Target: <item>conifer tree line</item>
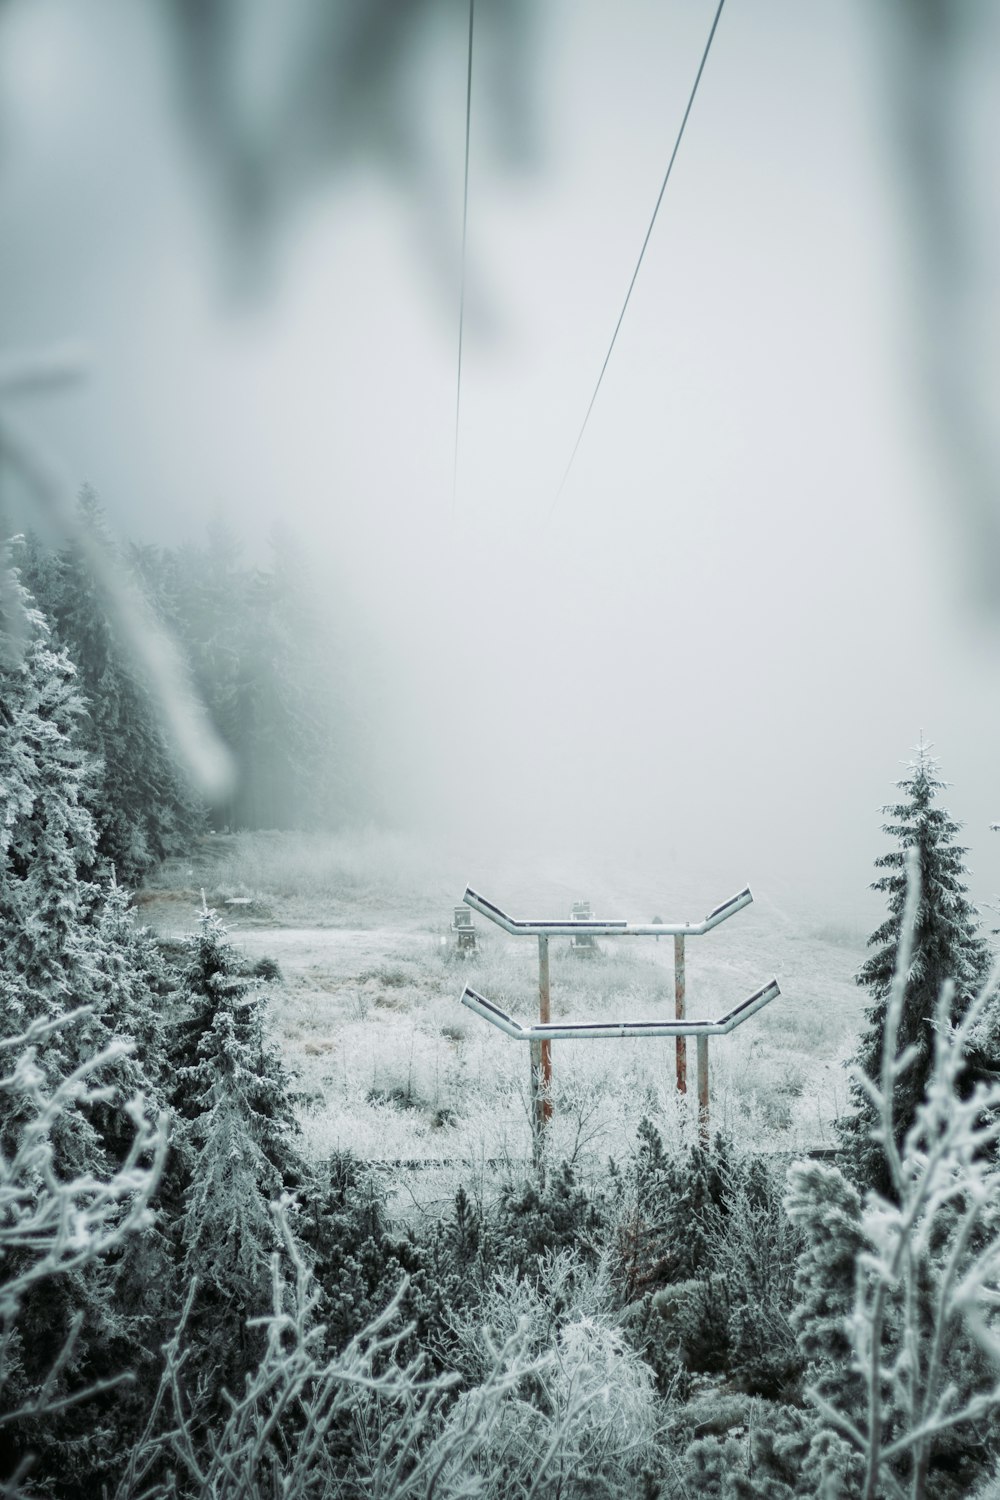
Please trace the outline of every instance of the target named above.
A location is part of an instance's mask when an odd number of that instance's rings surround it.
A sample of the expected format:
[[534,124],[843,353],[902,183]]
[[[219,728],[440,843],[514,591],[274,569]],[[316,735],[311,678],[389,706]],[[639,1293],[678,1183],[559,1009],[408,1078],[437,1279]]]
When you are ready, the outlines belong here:
[[94,720],[69,651],[21,583],[19,627],[3,636],[0,683],[0,1495],[66,1500],[419,1497],[572,1500],[598,1495],[746,1500],[992,1496],[1000,1479],[1000,1019],[954,823],[940,807],[941,775],[924,747],[900,784],[877,882],[889,909],[859,977],[872,999],[841,1156],[783,1166],[717,1141],[669,1152],[652,1121],[642,1122],[631,1156],[584,1182],[563,1162],[540,1174],[512,1171],[491,1200],[470,1182],[444,1211],[403,1227],[391,1219],[382,1180],[347,1153],[316,1162],[302,1152],[294,1086],[266,1033],[267,984],[243,961],[208,908],[179,953],[139,927],[102,851]]
[[192,793],[168,749],[155,704],[108,609],[84,551],[73,542],[53,552],[30,534],[15,551],[23,582],[49,624],[54,644],[66,651],[76,671],[76,689],[84,704],[78,736],[92,758],[89,804],[97,825],[98,852],[126,882],[134,882],[166,855],[184,852],[197,832],[207,829],[331,827],[370,816],[376,803],[364,775],[368,730],[361,691],[345,651],[340,650],[303,556],[289,537],[273,536],[268,566],[246,565],[237,536],[221,521],[209,525],[205,542],[174,547],[116,543],[95,492],[84,489],[79,503],[81,524],[106,552],[180,647],[193,688],[234,758],[236,774],[232,793],[221,806],[203,807]]

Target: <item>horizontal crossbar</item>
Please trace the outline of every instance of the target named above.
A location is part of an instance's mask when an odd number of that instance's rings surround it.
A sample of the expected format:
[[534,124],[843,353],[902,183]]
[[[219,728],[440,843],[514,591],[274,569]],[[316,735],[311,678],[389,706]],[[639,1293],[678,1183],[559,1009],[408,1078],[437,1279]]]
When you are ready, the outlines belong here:
[[714,1021],[684,1020],[662,1020],[597,1023],[592,1022],[560,1024],[540,1023],[524,1026],[494,1003],[467,986],[461,998],[461,1003],[515,1040],[526,1041],[647,1037],[663,1037],[725,1035],[781,994],[776,978],[771,981],[719,1019]]
[[523,920],[514,918],[469,886],[463,898],[466,905],[486,917],[511,935],[558,936],[572,936],[586,933],[596,936],[668,936],[673,935],[694,936],[704,934],[753,901],[749,886],[716,908],[701,923],[635,923],[624,920],[569,919],[565,920]]

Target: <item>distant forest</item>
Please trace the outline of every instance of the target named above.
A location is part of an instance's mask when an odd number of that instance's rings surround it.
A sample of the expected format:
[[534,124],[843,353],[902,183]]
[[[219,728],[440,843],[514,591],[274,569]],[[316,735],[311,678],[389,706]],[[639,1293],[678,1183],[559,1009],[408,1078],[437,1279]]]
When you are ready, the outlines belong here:
[[238,536],[221,520],[209,524],[204,542],[171,547],[114,541],[96,493],[86,488],[79,503],[82,527],[108,555],[182,651],[191,686],[235,760],[236,776],[232,794],[220,806],[204,806],[192,792],[168,748],[155,703],[109,611],[84,549],[73,540],[55,552],[29,533],[12,556],[25,587],[51,627],[53,647],[64,649],[76,670],[76,686],[84,703],[78,737],[96,763],[88,798],[98,828],[98,852],[124,882],[136,883],[155,862],[188,848],[192,835],[208,829],[329,828],[372,815],[377,803],[365,776],[367,726],[358,686],[301,551],[289,536],[273,535],[268,566],[244,563]]

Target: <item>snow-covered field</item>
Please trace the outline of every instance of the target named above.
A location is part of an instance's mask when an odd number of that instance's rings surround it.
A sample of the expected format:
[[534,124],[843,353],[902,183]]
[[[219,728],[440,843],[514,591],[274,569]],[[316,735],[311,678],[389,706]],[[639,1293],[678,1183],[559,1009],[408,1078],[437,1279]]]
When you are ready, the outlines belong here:
[[[318,1156],[345,1147],[372,1161],[428,1164],[413,1191],[425,1202],[450,1192],[457,1162],[465,1179],[530,1155],[527,1048],[477,1018],[458,1003],[466,982],[524,1020],[537,1014],[537,950],[533,940],[511,938],[477,917],[478,953],[459,958],[447,929],[467,879],[517,916],[568,916],[572,900],[587,896],[600,916],[695,921],[735,891],[708,877],[666,890],[662,878],[589,872],[520,854],[492,862],[486,871],[460,871],[456,860],[377,833],[346,840],[258,834],[206,839],[193,859],[165,867],[140,898],[143,920],[176,934],[194,927],[201,888],[228,924],[233,942],[253,958],[276,959],[282,978],[266,986],[272,1029],[287,1066],[297,1076],[306,1146]],[[710,1041],[711,1123],[750,1149],[779,1152],[832,1144],[831,1124],[847,1098],[843,1061],[851,1052],[865,1002],[852,977],[862,958],[865,933],[782,911],[759,890],[754,903],[715,931],[687,942],[687,1003],[692,1017],[719,1016],[775,974],[782,996],[731,1035]],[[584,1171],[630,1155],[641,1116],[649,1116],[669,1141],[693,1130],[692,1096],[677,1098],[672,1039],[554,1042],[552,1149]],[[602,940],[599,957],[581,960],[563,939],[551,944],[553,1018],[647,1019],[673,1012],[673,944],[667,939]]]

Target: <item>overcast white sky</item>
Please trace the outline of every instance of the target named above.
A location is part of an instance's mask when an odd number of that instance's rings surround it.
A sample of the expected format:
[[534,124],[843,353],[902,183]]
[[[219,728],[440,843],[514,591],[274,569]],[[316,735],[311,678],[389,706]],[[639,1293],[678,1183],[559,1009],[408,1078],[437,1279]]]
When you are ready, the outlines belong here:
[[887,119],[884,62],[862,6],[841,0],[729,0],[620,341],[567,487],[546,521],[628,283],[715,6],[705,2],[545,0],[530,48],[531,166],[503,167],[481,99],[487,57],[476,54],[469,223],[469,300],[457,507],[451,495],[466,20],[459,5],[414,68],[413,127],[430,165],[420,181],[355,169],[298,203],[282,224],[271,294],[236,314],[188,141],[176,128],[163,43],[147,9],[115,0],[8,0],[0,71],[4,151],[0,164],[4,341],[18,348],[79,336],[94,350],[94,377],[79,393],[34,404],[30,416],[75,481],[94,483],[124,534],[176,542],[220,509],[258,546],[279,516],[307,538],[316,568],[351,600],[393,704],[382,773],[397,786],[400,815],[453,826],[465,843],[570,844],[710,871],[721,899],[744,882],[854,910],[882,844],[878,811],[921,728],[940,752],[972,853],[977,898],[1000,888],[998,748],[997,634],[962,604],[963,581],[948,525],[948,479],[929,442],[911,377],[913,290],[901,167]]

